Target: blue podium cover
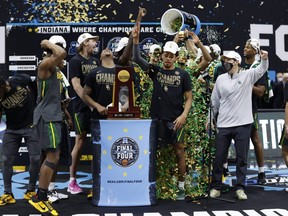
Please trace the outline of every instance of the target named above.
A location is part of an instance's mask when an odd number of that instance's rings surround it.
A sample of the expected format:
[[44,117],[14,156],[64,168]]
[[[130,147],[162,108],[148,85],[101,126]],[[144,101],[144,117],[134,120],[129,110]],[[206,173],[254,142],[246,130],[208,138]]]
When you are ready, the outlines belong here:
[[156,204],[156,175],[155,171],[156,161],[156,152],[155,131],[151,125],[151,120],[91,120],[91,137],[93,153],[93,191],[92,204],[99,206],[141,206]]

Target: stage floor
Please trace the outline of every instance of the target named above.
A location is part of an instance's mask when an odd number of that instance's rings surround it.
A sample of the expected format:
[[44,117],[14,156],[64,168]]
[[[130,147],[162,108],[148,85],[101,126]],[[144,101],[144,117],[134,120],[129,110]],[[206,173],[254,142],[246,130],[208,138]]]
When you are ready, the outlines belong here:
[[[83,216],[170,216],[227,216],[288,216],[288,207],[287,202],[288,194],[284,189],[288,187],[288,169],[283,165],[283,161],[280,157],[279,159],[270,159],[270,163],[266,161],[267,166],[265,172],[268,180],[266,185],[257,185],[257,168],[251,161],[249,166],[247,178],[247,187],[246,192],[248,197],[248,201],[240,201],[235,198],[235,191],[233,187],[229,187],[229,191],[221,195],[222,198],[232,202],[218,200],[205,198],[193,201],[188,196],[185,201],[158,200],[157,204],[152,206],[134,207],[98,207],[92,206],[86,198],[86,194],[91,187],[91,173],[89,173],[89,166],[81,166],[82,171],[77,173],[80,186],[84,189],[84,193],[79,195],[69,195],[69,199],[54,203],[53,207],[58,211],[59,215],[68,216],[72,215]],[[0,216],[12,216],[20,215],[26,216],[31,215],[35,216],[40,214],[32,208],[28,202],[22,199],[28,179],[28,171],[14,173],[13,178],[13,191],[14,195],[17,200],[16,204],[4,206],[0,206]],[[57,187],[61,192],[66,193],[66,188],[68,183],[69,175],[70,174],[62,167],[57,179]],[[229,166],[232,176],[225,179],[225,183],[232,186],[235,180],[235,167],[233,164]],[[2,173],[0,173],[0,193],[3,194],[3,186]]]

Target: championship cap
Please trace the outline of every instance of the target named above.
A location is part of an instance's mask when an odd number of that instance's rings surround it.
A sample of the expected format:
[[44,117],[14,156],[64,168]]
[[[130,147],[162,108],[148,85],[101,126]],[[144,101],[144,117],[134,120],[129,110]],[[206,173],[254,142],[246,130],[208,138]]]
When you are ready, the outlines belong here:
[[119,40],[117,48],[116,47],[115,52],[118,52],[123,49],[123,48],[127,46],[129,39],[128,37],[123,37]]
[[240,65],[242,60],[242,59],[240,55],[236,52],[235,51],[231,51],[226,54],[224,54],[223,53],[222,58],[225,57],[230,59],[234,59],[239,62]]
[[99,36],[93,36],[89,33],[84,33],[79,36],[77,41],[80,46],[85,40],[89,39],[93,39],[98,40],[99,38]]
[[176,54],[178,50],[179,47],[178,46],[176,42],[172,41],[167,41],[169,42],[166,42],[164,47],[163,48],[163,52],[170,52],[174,54]]

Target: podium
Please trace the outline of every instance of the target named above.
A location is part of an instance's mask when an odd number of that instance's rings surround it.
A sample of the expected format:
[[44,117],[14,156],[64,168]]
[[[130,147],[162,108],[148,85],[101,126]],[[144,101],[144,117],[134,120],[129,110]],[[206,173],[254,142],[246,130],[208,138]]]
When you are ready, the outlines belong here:
[[91,204],[97,206],[146,206],[156,204],[156,132],[155,127],[151,120],[91,120],[91,137],[93,153],[93,170],[92,174],[93,182],[93,195]]

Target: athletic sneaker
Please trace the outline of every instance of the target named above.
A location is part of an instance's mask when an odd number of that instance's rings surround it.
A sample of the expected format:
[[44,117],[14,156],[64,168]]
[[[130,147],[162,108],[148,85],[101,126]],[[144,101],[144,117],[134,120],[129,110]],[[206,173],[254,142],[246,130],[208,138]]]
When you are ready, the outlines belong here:
[[240,189],[236,190],[236,197],[240,200],[247,200],[247,196],[244,191],[243,189]]
[[36,196],[36,192],[34,191],[29,191],[27,190],[23,197],[24,199],[29,200],[34,196]]
[[93,196],[93,192],[92,189],[90,189],[87,194],[87,199],[90,200],[91,200]]
[[72,194],[78,194],[83,192],[83,190],[78,186],[80,185],[78,185],[76,180],[72,180],[69,184],[67,190],[67,192],[70,192]]
[[3,206],[7,204],[12,204],[16,203],[16,199],[15,201],[13,194],[4,193],[0,198],[0,206]]
[[264,172],[260,172],[262,173],[258,173],[258,178],[257,183],[262,185],[266,184],[266,176]]
[[52,203],[56,202],[62,199],[68,199],[68,195],[58,192],[56,189],[52,189],[54,190],[48,191],[48,200]]
[[54,209],[53,208],[48,200],[46,201],[41,201],[37,199],[39,198],[35,197],[31,197],[33,198],[29,200],[29,203],[36,209],[40,212],[42,213],[42,215],[48,216],[52,215],[53,216],[58,216],[58,214],[56,210]]
[[221,194],[220,190],[212,189],[210,191],[210,197],[212,198],[216,198],[220,196]]
[[185,200],[185,190],[183,189],[178,188],[180,189],[178,190],[176,200]]

